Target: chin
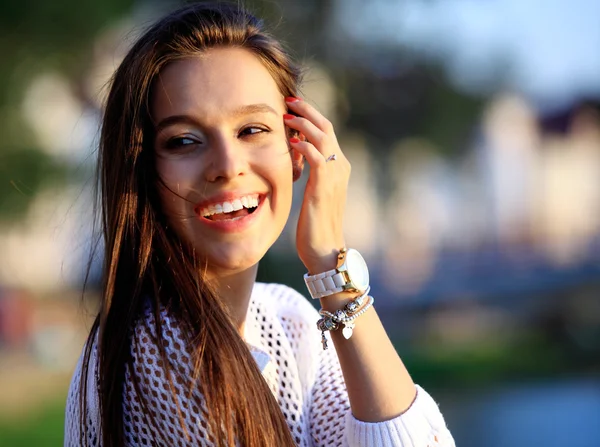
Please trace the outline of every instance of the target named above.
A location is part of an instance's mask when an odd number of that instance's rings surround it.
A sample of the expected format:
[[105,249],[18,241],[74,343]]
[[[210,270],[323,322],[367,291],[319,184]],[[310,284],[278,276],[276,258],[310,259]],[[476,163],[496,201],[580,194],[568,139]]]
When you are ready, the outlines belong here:
[[206,265],[206,269],[211,277],[227,276],[245,271],[255,267],[275,242],[284,229],[264,221],[255,223],[254,228],[241,234],[230,234],[222,235],[218,233],[212,234],[202,231],[200,226],[190,226],[179,228],[182,237],[192,243],[202,263]]
[[[263,250],[256,248],[252,249],[236,247],[223,247],[207,253],[205,258],[208,265],[207,270],[217,276],[228,275],[242,272],[255,267],[264,256],[269,247]],[[197,250],[201,250],[200,246]]]

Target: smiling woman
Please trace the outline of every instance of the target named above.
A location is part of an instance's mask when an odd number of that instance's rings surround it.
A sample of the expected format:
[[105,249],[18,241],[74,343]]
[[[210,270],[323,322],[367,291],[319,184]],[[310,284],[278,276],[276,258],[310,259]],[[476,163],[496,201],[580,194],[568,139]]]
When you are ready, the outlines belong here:
[[[287,131],[282,118],[287,109],[281,93],[273,77],[258,58],[247,49],[226,47],[206,49],[200,57],[194,56],[171,63],[160,73],[154,83],[150,116],[158,123],[155,141],[156,170],[163,183],[159,189],[163,210],[172,217],[171,224],[181,238],[191,242],[197,254],[203,259],[211,260],[206,265],[206,278],[216,280],[254,268],[282,232],[290,212],[292,200],[292,157],[299,164],[299,153],[294,151],[291,156],[287,141]],[[242,205],[234,212],[234,204],[240,205],[243,197],[258,201],[255,211],[249,214]],[[210,217],[199,214],[197,210],[211,207],[215,212]]]
[[[66,412],[65,446],[179,445],[234,446],[454,446],[436,402],[412,381],[384,331],[372,304],[367,266],[357,250],[346,249],[342,228],[350,166],[339,146],[330,122],[297,96],[299,71],[277,42],[262,31],[258,20],[235,5],[201,3],[175,11],[150,28],[130,51],[115,74],[104,115],[99,162],[105,250],[103,301],[71,383]],[[311,167],[298,222],[296,248],[308,272],[305,277],[310,292],[323,306],[319,313],[297,292],[283,285],[255,283],[258,263],[280,235],[291,211],[293,182],[301,175],[304,159]]]

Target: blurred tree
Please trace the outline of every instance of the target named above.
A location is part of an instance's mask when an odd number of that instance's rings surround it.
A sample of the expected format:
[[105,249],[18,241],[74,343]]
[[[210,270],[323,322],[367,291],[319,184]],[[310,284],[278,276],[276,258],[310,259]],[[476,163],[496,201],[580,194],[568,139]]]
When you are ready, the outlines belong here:
[[58,71],[73,80],[78,80],[88,63],[92,40],[99,30],[112,20],[127,12],[132,6],[133,0],[106,0],[100,1],[63,0],[51,2],[44,0],[3,0],[0,4],[0,51],[3,56],[0,66],[0,149],[0,221],[13,221],[23,216],[36,192],[47,181],[63,178],[65,167],[38,148],[38,144],[20,113],[23,94],[33,77],[46,71]]
[[397,42],[372,42],[367,39],[360,41],[346,34],[336,21],[335,12],[345,6],[341,0],[309,0],[301,2],[290,0],[254,0],[246,2],[252,9],[275,25],[274,33],[286,42],[296,56],[305,61],[316,61],[329,70],[337,85],[341,107],[345,107],[345,122],[339,123],[355,132],[364,133],[372,150],[380,153],[388,151],[398,139],[416,136],[428,139],[448,156],[458,155],[467,148],[465,142],[482,109],[484,100],[464,93],[451,85],[442,67],[425,61],[423,56]]

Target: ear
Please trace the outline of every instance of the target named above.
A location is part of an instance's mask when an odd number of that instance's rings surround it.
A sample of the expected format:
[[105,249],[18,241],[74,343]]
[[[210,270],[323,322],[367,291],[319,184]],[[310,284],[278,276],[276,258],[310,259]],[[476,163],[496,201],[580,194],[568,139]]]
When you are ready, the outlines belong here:
[[304,163],[304,156],[294,149],[292,149],[291,155],[292,159],[293,175],[293,182],[297,181],[301,176],[303,171]]

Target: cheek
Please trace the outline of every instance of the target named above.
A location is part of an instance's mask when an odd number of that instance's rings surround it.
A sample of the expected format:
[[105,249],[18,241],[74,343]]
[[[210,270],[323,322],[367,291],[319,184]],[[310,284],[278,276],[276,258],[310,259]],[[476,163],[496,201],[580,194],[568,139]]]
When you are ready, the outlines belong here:
[[277,162],[268,167],[269,171],[269,178],[276,191],[277,195],[281,197],[282,200],[291,201],[291,197],[293,189],[293,168],[291,158],[287,155]]
[[287,155],[285,162],[280,162],[277,166],[273,166],[271,173],[272,182],[275,186],[276,194],[279,203],[286,208],[291,207],[294,183],[294,172],[291,158]]
[[184,185],[189,184],[190,179],[192,178],[194,168],[193,164],[180,159],[157,158],[156,163],[156,170],[159,177],[168,187],[175,190],[175,189]]
[[156,165],[157,174],[167,188],[171,190],[171,194],[181,195],[186,196],[191,191],[198,187],[199,173],[201,172],[202,166],[199,160],[187,158],[176,158],[172,159],[166,158],[157,158]]
[[256,158],[257,165],[261,165],[263,170],[268,170],[278,177],[292,176],[292,166],[293,162],[291,150],[285,145],[280,144],[275,148],[259,154]]
[[190,168],[190,164],[172,160],[158,159],[156,162],[156,167],[158,178],[157,189],[161,204],[166,215],[170,219],[181,217],[189,213],[187,212],[188,200],[186,199],[193,187],[193,174]]

